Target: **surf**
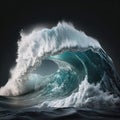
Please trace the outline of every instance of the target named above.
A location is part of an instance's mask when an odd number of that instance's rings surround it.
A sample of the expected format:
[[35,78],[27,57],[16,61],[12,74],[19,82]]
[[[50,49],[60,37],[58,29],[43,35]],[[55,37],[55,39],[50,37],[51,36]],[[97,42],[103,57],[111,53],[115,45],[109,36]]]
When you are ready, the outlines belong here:
[[86,35],[84,32],[77,30],[71,23],[61,22],[57,26],[50,29],[46,28],[35,30],[33,30],[30,34],[26,35],[23,33],[21,33],[21,38],[18,42],[18,48],[17,55],[16,64],[14,68],[10,70],[11,76],[6,85],[0,88],[0,95],[5,97],[4,102],[1,96],[0,103],[4,106],[24,107],[31,107],[46,108],[53,107],[58,108],[69,107],[73,107],[80,108],[78,107],[99,108],[109,108],[117,105],[119,101],[120,91],[120,80],[115,68],[112,60],[107,54],[96,39]]

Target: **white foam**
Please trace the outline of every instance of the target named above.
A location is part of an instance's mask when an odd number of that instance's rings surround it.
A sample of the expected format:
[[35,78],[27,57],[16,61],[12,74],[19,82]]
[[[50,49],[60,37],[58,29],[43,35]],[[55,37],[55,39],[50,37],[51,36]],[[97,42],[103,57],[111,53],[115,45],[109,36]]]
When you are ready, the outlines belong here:
[[119,101],[119,98],[115,98],[114,96],[109,94],[110,93],[104,92],[101,90],[100,89],[100,84],[95,85],[93,84],[88,83],[87,78],[87,76],[83,82],[82,80],[82,82],[79,86],[79,87],[78,91],[73,93],[69,96],[66,97],[62,99],[57,99],[50,101],[46,101],[39,105],[35,106],[36,107],[42,108],[51,107],[59,108],[70,107],[75,107],[79,108],[80,107],[89,108],[93,108],[100,109],[98,108],[105,109],[116,107],[116,103],[120,102]]

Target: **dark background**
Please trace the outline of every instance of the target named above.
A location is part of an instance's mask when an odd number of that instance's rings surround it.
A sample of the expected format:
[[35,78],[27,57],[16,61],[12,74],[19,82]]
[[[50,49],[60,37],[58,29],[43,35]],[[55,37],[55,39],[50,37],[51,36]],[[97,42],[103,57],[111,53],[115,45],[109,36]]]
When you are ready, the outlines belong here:
[[23,2],[17,0],[13,1],[14,0],[3,1],[1,0],[0,5],[0,86],[4,85],[7,81],[9,77],[9,71],[12,66],[15,65],[16,54],[17,48],[17,42],[19,38],[20,40],[20,36],[19,34],[22,28],[25,32],[26,31],[30,28],[39,24],[45,24],[56,25],[58,21],[60,21],[64,20],[70,22],[72,22],[76,27],[77,28],[82,30],[87,33],[86,34],[91,36],[99,40],[99,41],[103,47],[111,57],[113,60],[119,73],[120,69],[120,32],[119,27],[120,29],[120,19],[119,21],[120,13],[120,7],[119,0],[79,0],[79,3],[74,0],[72,2],[69,0],[68,2],[64,0],[64,2],[56,0],[56,2],[54,1],[36,0],[30,1],[32,0],[26,1],[24,0]]

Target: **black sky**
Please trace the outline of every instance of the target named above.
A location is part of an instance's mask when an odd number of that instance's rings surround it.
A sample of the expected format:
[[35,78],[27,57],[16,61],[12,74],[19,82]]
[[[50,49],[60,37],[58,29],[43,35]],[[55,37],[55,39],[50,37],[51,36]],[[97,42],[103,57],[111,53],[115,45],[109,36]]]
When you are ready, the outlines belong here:
[[60,21],[64,20],[70,22],[72,22],[76,27],[76,28],[80,29],[84,31],[89,35],[99,40],[99,41],[103,47],[108,53],[112,58],[116,66],[119,73],[120,67],[120,29],[120,18],[119,20],[120,14],[120,7],[119,0],[79,0],[79,2],[74,1],[76,0],[70,1],[68,2],[64,0],[64,2],[56,0],[56,2],[51,0],[52,1],[46,0],[30,0],[25,2],[25,0],[23,2],[16,0],[11,0],[3,1],[1,0],[0,5],[0,86],[5,84],[8,79],[9,75],[9,70],[15,63],[16,54],[17,46],[17,41],[20,37],[19,33],[20,33],[21,29],[25,30],[30,27],[41,23],[48,24],[56,25],[58,21]]

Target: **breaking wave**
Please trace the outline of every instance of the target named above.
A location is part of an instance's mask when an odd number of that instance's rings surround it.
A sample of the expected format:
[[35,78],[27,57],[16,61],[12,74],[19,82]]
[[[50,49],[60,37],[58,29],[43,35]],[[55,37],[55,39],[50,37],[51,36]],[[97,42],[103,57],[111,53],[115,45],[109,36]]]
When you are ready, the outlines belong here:
[[120,81],[111,58],[108,56],[101,46],[98,41],[93,38],[88,36],[83,32],[75,29],[73,25],[63,22],[57,24],[57,26],[50,29],[44,28],[45,29],[33,30],[28,36],[21,32],[21,38],[18,42],[18,49],[17,54],[16,65],[11,71],[11,77],[5,86],[1,87],[0,92],[1,97],[0,98],[0,106],[28,107],[32,107],[32,106],[40,108],[53,107],[61,108],[64,107],[73,107],[106,108],[113,107],[117,106],[119,102],[120,90]]

